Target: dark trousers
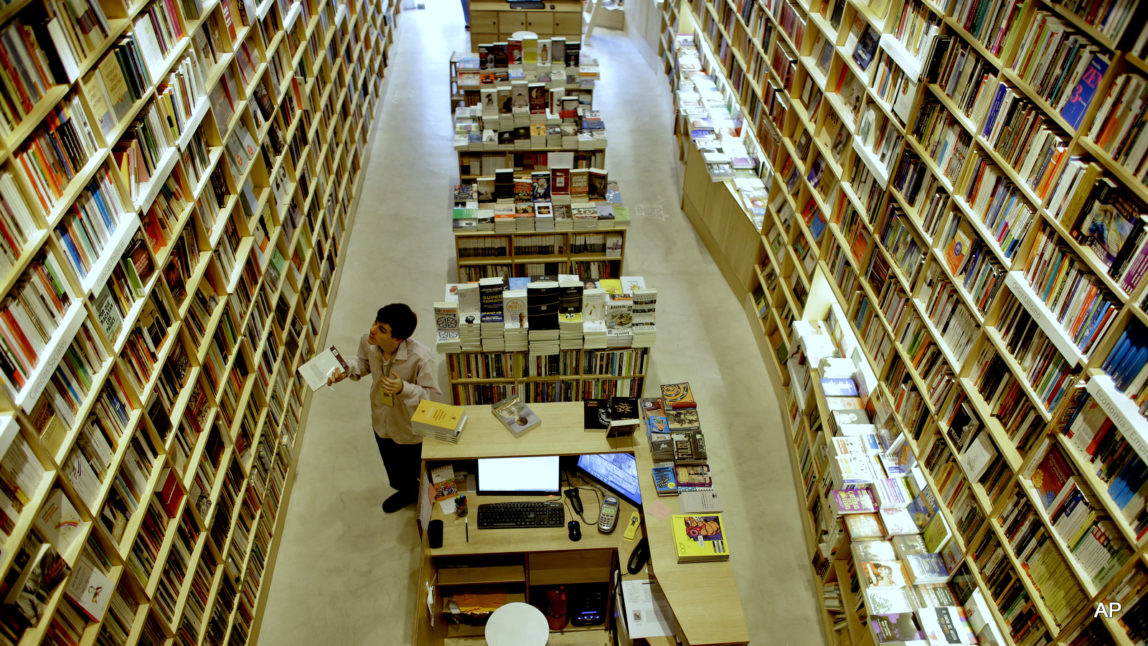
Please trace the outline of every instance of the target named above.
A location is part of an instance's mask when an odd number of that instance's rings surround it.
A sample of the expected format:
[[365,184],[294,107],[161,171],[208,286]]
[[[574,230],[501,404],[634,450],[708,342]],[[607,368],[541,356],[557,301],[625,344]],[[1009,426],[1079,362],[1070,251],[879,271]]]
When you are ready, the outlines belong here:
[[410,444],[400,444],[388,438],[382,438],[374,435],[388,476],[390,488],[417,498],[419,481],[422,443]]

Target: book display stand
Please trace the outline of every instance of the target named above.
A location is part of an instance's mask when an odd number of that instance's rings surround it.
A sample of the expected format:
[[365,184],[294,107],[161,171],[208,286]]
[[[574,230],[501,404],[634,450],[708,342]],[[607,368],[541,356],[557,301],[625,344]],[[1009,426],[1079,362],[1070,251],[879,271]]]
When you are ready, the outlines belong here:
[[446,300],[435,304],[437,351],[445,353],[450,388],[454,404],[491,404],[517,393],[525,402],[566,402],[618,396],[640,397],[656,335],[655,316],[657,289],[646,287],[640,276],[617,279],[586,283],[575,276],[563,275],[556,281],[544,280],[488,278],[474,283],[447,286]]
[[[825,595],[826,634],[839,644],[892,639],[895,623],[868,623],[856,610],[876,612],[848,590],[862,560],[830,539],[836,532],[817,443],[828,446],[826,421],[801,404],[811,379],[788,368],[800,345],[794,322],[821,320],[822,303],[835,302],[858,345],[846,358],[868,366],[876,378],[867,396],[886,403],[891,421],[933,490],[964,564],[948,582],[968,614],[991,618],[1006,643],[1139,643],[1147,630],[1135,612],[1148,588],[1144,495],[1148,430],[1142,351],[1148,334],[1143,275],[1147,261],[1144,111],[1139,107],[1148,69],[1142,20],[1131,3],[1114,3],[1105,13],[1054,2],[798,1],[747,3],[698,0],[675,7],[673,84],[685,123],[714,118],[709,93],[723,95],[732,109],[712,124],[719,144],[731,125],[751,131],[770,170],[760,229],[730,181],[711,182],[710,141],[679,125],[686,165],[682,205],[758,327],[763,357],[783,389],[778,394],[793,423],[794,465],[806,497],[812,565]],[[749,230],[757,249],[736,246],[733,227]],[[1122,615],[1095,611],[1110,602],[1122,604]]]
[[478,53],[452,55],[451,80],[454,103],[455,146],[460,159],[460,184],[455,187],[452,226],[455,236],[459,280],[568,273],[595,280],[620,276],[629,214],[604,170],[606,134],[600,115],[593,110],[592,91],[599,74],[596,61],[580,55],[580,41],[517,35],[506,42],[477,45]]
[[[0,411],[0,577],[20,583],[34,605],[1,604],[3,641],[14,643],[239,644],[256,641],[311,395],[295,368],[323,345],[368,148],[398,7],[390,2],[203,0],[152,2],[31,0],[11,3],[1,10],[4,99],[0,123]],[[43,576],[46,563],[64,578]]]

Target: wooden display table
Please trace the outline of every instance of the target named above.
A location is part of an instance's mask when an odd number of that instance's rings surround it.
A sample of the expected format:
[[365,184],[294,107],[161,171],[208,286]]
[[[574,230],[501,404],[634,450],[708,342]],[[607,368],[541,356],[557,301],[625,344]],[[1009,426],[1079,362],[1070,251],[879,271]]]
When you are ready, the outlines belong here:
[[[645,572],[635,576],[625,574],[625,565],[637,540],[644,535],[650,538],[651,557],[648,569],[665,594],[680,630],[679,637],[689,644],[747,644],[749,637],[730,562],[677,564],[669,517],[646,518],[633,541],[624,539],[624,525],[634,507],[620,498],[619,527],[611,534],[600,534],[593,525],[582,524],[582,540],[570,542],[565,528],[478,530],[476,517],[478,504],[516,499],[496,496],[477,497],[467,490],[471,521],[444,514],[436,503],[430,518],[444,521],[443,547],[431,550],[424,532],[422,543],[422,568],[417,585],[413,643],[419,645],[453,643],[482,643],[482,626],[448,624],[444,598],[458,591],[504,590],[508,601],[530,601],[531,590],[558,585],[601,584],[613,588],[613,571],[620,568],[624,578],[646,578]],[[658,499],[649,473],[652,464],[647,442],[640,436],[608,438],[603,433],[583,431],[583,411],[581,403],[531,404],[543,424],[518,439],[505,430],[485,406],[466,406],[468,421],[457,445],[427,439],[423,446],[424,479],[430,466],[479,458],[542,455],[572,456],[593,453],[626,452],[635,454],[643,498],[677,509],[675,499]],[[603,626],[567,627],[565,631],[596,631],[608,637],[609,620]],[[583,494],[587,520],[596,513],[594,497]],[[427,600],[428,585],[433,588],[434,624]]]

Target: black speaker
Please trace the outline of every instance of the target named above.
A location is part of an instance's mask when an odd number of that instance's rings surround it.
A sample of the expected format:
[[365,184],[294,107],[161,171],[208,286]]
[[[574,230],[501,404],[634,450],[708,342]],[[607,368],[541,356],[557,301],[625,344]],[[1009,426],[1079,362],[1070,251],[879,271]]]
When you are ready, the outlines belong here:
[[429,547],[433,549],[442,547],[443,538],[443,521],[435,519],[429,522],[427,531]]

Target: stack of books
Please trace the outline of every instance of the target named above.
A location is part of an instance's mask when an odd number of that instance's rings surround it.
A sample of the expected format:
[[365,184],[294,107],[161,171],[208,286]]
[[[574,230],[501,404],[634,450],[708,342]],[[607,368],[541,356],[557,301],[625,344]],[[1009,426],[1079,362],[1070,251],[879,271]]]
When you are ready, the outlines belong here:
[[503,323],[504,351],[526,351],[529,346],[527,308],[527,293],[525,289],[513,289],[503,292]]
[[460,406],[456,406],[422,399],[411,418],[413,434],[433,438],[448,442],[457,443],[467,419],[464,409]]
[[555,280],[532,280],[528,278],[487,278],[478,282],[448,284],[444,300],[436,304],[436,347],[441,353],[530,351],[533,355],[553,355],[563,350],[652,347],[656,339],[655,314],[657,289],[646,288],[641,276],[624,276],[620,279],[604,279],[600,281],[584,281],[576,275],[562,274]]
[[559,289],[559,346],[561,350],[578,349],[582,348],[583,328],[582,306],[584,288],[581,279],[577,275],[561,274],[558,281]]
[[458,306],[457,302],[454,303],[444,301],[435,303],[436,351],[440,353],[457,353],[461,350]]
[[728,560],[730,553],[725,537],[721,513],[712,514],[675,514],[672,518],[674,541],[679,563],[721,561]]
[[530,282],[527,287],[527,301],[528,335],[530,351],[533,355],[544,355],[557,354],[559,350],[559,332],[558,319],[559,285],[557,281],[544,280]]
[[616,297],[607,302],[605,319],[607,348],[628,347],[632,345],[633,338],[631,330],[632,326],[632,299],[624,297]]
[[605,290],[601,288],[586,288],[583,293],[583,347],[587,349],[603,349],[607,347],[607,329],[605,319],[606,307],[609,297]]
[[632,342],[632,347],[653,347],[656,340],[656,319],[655,314],[657,299],[657,290],[653,288],[638,288],[632,290],[632,322],[631,326]]

